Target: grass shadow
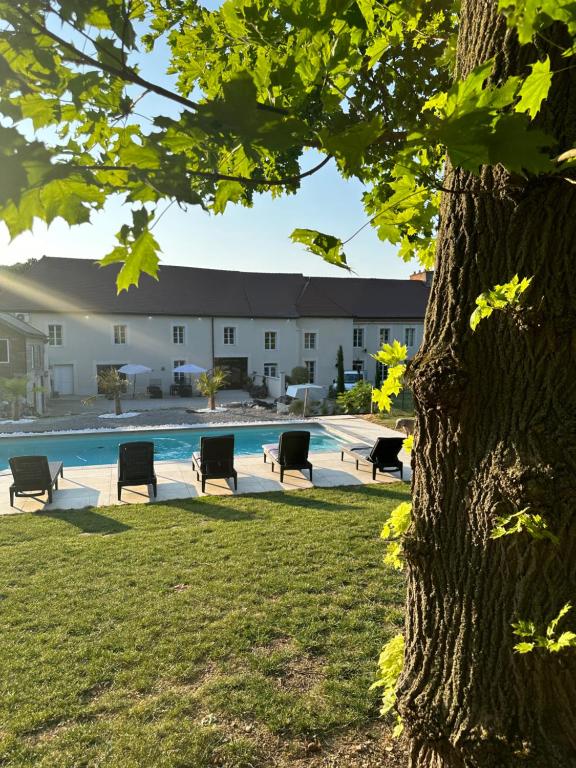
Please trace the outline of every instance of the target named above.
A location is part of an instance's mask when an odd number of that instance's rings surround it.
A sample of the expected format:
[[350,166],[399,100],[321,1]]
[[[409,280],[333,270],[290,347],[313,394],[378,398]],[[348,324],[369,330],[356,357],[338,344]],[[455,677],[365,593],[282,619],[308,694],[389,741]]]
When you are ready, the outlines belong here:
[[[336,503],[303,495],[303,492],[314,489],[310,488],[295,492],[291,491],[272,491],[259,494],[254,496],[256,500],[264,498],[268,501],[279,506],[288,506],[312,509],[317,509],[337,511],[348,511],[356,508],[351,505]],[[350,486],[341,486],[337,490],[342,490]]]
[[[381,496],[381,489],[385,489],[385,493],[387,498],[397,499],[403,501],[409,500],[410,496],[410,483],[408,482],[399,480],[399,482],[382,484],[366,484],[361,487],[362,493],[368,496]],[[359,489],[357,485],[355,489]],[[401,489],[397,488],[401,485]]]
[[238,496],[223,496],[221,501],[225,502],[221,506],[215,497],[211,497],[208,501],[207,497],[196,497],[181,499],[173,499],[157,502],[157,504],[165,504],[172,508],[177,508],[183,511],[210,518],[216,520],[232,522],[235,521],[247,521],[255,519],[257,517],[255,513],[246,510],[228,506],[226,503],[231,499],[240,499],[253,498],[248,494]]
[[131,529],[132,527],[115,519],[97,512],[92,507],[78,510],[46,511],[41,511],[34,514],[38,517],[46,517],[68,523],[80,529],[82,533],[99,534],[112,534],[121,533]]

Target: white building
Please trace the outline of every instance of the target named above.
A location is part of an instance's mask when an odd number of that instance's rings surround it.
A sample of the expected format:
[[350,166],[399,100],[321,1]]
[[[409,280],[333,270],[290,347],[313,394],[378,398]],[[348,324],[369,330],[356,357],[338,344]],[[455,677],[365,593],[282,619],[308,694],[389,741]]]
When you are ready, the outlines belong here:
[[140,392],[151,382],[161,387],[166,395],[178,378],[171,369],[186,361],[208,368],[221,364],[231,371],[230,387],[239,388],[247,375],[265,375],[275,378],[297,366],[306,366],[311,381],[327,386],[335,380],[337,348],[342,345],[346,369],[358,368],[373,382],[377,365],[370,355],[384,343],[396,339],[406,344],[411,357],[422,341],[423,319],[429,291],[427,273],[416,274],[411,280],[306,277],[299,274],[267,274],[167,266],[161,268],[159,282],[143,274],[139,287],[117,295],[115,286],[116,268],[101,268],[90,260],[44,257],[22,272],[0,272],[0,311],[15,314],[48,336],[46,352],[53,390],[62,396],[95,394],[98,370],[134,362],[154,369],[152,373],[137,380]]

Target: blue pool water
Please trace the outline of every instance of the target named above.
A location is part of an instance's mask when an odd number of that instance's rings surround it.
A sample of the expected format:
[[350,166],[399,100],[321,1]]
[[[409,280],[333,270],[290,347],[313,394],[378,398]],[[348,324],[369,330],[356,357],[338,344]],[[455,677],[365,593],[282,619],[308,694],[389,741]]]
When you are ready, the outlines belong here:
[[[141,431],[37,437],[0,438],[0,470],[7,469],[9,457],[25,455],[46,455],[50,461],[63,461],[64,467],[113,464],[117,462],[119,443],[151,439],[155,445],[155,460],[189,460],[193,451],[199,449],[201,435],[212,435],[235,434],[235,455],[240,456],[260,453],[262,444],[277,442],[281,432],[302,429],[301,424],[264,427],[249,427]],[[318,425],[305,425],[311,433],[311,451],[339,451],[340,441]]]

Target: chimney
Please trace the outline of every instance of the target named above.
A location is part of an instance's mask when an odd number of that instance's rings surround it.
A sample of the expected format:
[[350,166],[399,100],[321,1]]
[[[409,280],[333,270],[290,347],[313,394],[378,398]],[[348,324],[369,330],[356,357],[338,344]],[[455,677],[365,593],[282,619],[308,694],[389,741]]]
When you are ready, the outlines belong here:
[[427,287],[431,287],[433,278],[434,272],[433,270],[421,270],[421,271],[410,274],[410,280],[414,280],[423,282]]

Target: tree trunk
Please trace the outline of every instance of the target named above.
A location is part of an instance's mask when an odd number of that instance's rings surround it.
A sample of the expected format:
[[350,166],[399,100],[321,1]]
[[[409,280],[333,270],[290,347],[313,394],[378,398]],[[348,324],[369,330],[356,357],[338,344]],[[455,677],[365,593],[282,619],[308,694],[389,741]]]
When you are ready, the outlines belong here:
[[115,411],[115,415],[121,415],[122,413],[121,398],[119,393],[115,393],[114,397]]
[[[576,186],[558,178],[516,179],[498,168],[485,168],[480,178],[448,168],[445,186],[468,192],[444,195],[435,277],[427,316],[424,345],[407,372],[416,397],[417,429],[415,435],[413,521],[405,546],[408,565],[408,603],[405,665],[398,689],[398,704],[410,742],[411,768],[565,768],[576,765],[576,663],[574,651],[514,653],[513,621],[530,618],[541,630],[576,593],[576,375]],[[464,0],[458,51],[458,75],[464,77],[478,64],[495,54],[498,79],[519,72],[538,52],[519,48],[491,0]],[[567,70],[554,77],[551,94],[538,126],[555,136],[558,152],[574,146],[576,135],[576,82],[573,60],[562,59],[554,50],[554,36],[564,32],[551,27],[546,36],[553,69]],[[493,313],[472,332],[468,324],[478,294],[516,275],[534,277],[521,310]],[[491,540],[496,517],[524,509],[541,514],[559,539],[559,545],[521,533]],[[576,608],[563,621],[565,629],[574,629]]]
[[213,393],[209,395],[209,409],[211,410],[215,410],[216,406],[215,398],[215,394]]

